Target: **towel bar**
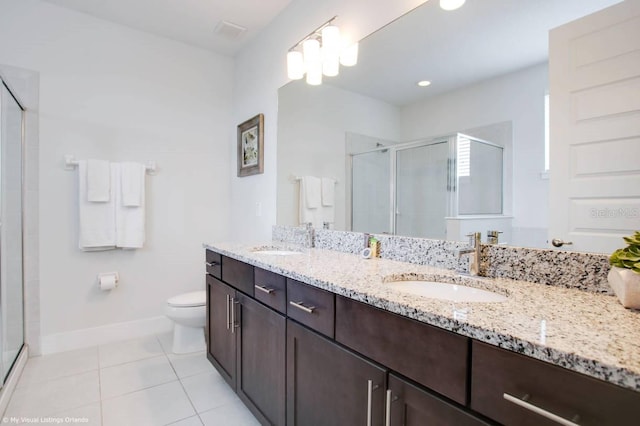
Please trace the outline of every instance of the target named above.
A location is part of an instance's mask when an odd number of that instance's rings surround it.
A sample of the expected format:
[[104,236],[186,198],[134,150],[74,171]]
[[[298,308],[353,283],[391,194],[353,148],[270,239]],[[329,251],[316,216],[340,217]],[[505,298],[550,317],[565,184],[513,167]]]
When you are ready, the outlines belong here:
[[[65,170],[72,170],[76,168],[79,164],[77,159],[72,155],[64,155],[65,163]],[[155,174],[157,166],[155,161],[150,161],[145,164],[145,167],[147,174]]]
[[[300,176],[293,176],[293,180],[295,181],[299,181],[303,178]],[[334,181],[336,185],[338,182],[338,180],[334,178],[332,178]]]

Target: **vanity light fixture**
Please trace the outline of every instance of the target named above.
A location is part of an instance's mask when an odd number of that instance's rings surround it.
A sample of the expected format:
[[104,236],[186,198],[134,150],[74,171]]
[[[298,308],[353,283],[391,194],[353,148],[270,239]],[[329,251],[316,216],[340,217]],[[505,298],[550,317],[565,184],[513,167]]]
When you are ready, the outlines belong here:
[[427,80],[422,80],[417,82],[417,85],[421,87],[426,87],[432,84],[431,83],[431,82]]
[[329,77],[338,76],[340,65],[351,66],[356,65],[358,56],[358,43],[350,43],[341,36],[339,28],[332,23],[338,16],[334,16],[293,46],[287,53],[287,77],[293,80],[301,79],[306,75],[306,82],[311,85],[321,85],[323,75]]
[[442,9],[449,11],[457,9],[464,5],[465,1],[466,0],[440,0],[439,4]]

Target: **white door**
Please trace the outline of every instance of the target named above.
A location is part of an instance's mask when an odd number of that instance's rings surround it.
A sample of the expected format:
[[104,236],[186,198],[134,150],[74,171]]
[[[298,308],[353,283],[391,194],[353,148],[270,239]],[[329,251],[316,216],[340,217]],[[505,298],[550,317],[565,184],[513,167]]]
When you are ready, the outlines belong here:
[[622,237],[640,229],[640,1],[629,0],[550,31],[549,59],[550,79],[550,200],[549,243],[553,238],[573,242],[562,249],[608,253],[624,245]]

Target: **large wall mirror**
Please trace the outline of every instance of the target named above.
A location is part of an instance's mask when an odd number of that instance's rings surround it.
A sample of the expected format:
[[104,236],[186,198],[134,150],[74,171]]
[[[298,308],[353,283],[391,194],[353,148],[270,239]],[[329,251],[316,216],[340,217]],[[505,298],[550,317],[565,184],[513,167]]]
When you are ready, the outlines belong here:
[[[313,224],[317,227],[327,222],[332,229],[395,234],[462,241],[471,231],[481,231],[485,242],[488,231],[500,231],[500,241],[510,245],[548,248],[549,194],[548,163],[548,30],[610,6],[620,0],[468,0],[461,9],[446,12],[433,0],[427,2],[362,40],[358,65],[341,69],[339,77],[325,78],[321,86],[309,86],[302,80],[291,82],[279,89],[278,142],[277,224],[298,226],[301,222],[300,177],[311,176],[335,180],[332,200]],[[416,84],[424,79],[432,83],[425,87]]]

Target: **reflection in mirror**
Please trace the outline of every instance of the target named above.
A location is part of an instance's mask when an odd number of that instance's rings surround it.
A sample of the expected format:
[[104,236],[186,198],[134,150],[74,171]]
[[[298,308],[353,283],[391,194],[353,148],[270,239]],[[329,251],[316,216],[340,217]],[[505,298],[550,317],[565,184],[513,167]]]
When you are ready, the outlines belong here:
[[[359,65],[342,71],[338,77],[327,78],[322,86],[311,87],[297,80],[279,89],[277,224],[298,226],[300,191],[296,176],[330,177],[336,180],[332,228],[463,241],[469,232],[481,231],[485,242],[488,230],[499,231],[501,244],[549,248],[547,231],[549,210],[545,144],[545,97],[548,93],[548,30],[609,6],[619,0],[544,0],[534,1],[486,0],[466,2],[461,9],[447,13],[431,0],[361,41]],[[420,88],[416,82],[427,79],[433,84]]]

